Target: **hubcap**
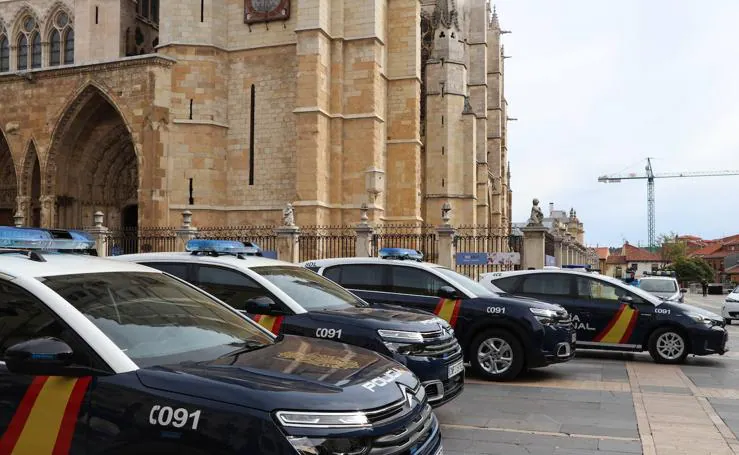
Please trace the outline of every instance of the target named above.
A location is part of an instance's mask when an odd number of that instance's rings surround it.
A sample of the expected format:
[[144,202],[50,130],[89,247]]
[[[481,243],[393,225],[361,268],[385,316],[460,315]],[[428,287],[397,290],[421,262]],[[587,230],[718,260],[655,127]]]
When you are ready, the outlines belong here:
[[498,375],[506,372],[511,366],[513,362],[513,351],[511,347],[505,340],[493,337],[486,340],[479,346],[477,355],[480,366],[488,373]]
[[664,358],[670,360],[674,360],[680,357],[685,349],[685,345],[682,337],[674,332],[666,332],[658,337],[657,342],[657,352]]

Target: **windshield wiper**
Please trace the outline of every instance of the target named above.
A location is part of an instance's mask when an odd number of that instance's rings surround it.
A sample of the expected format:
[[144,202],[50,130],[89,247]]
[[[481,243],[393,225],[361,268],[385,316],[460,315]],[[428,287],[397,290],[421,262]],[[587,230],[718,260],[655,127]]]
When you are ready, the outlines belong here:
[[239,344],[242,346],[235,350],[221,356],[218,358],[223,358],[240,355],[241,354],[258,350],[270,345],[251,340],[249,340]]

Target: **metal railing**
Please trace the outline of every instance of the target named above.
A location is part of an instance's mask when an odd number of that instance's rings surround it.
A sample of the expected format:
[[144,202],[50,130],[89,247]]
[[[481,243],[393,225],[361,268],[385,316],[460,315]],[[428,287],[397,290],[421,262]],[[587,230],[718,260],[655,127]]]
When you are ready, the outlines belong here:
[[371,255],[376,258],[380,249],[385,248],[405,248],[414,249],[420,251],[424,254],[424,260],[428,262],[436,262],[438,258],[436,227],[427,225],[409,225],[398,224],[394,225],[385,225],[376,227],[372,237],[371,248]]

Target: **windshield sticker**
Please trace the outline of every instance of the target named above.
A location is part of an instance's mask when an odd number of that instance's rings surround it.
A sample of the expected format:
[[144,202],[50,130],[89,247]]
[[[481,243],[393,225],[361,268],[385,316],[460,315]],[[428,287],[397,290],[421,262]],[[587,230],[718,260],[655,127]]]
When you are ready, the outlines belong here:
[[383,375],[376,377],[365,383],[361,386],[373,392],[376,387],[383,387],[394,382],[398,378],[403,375],[403,370],[396,368],[392,368],[384,373]]
[[284,316],[255,315],[253,318],[254,321],[274,334],[278,335],[280,331]]
[[442,319],[446,321],[455,329],[458,316],[461,306],[461,300],[441,299],[435,308],[434,313]]
[[594,338],[594,342],[615,343],[623,344],[627,342],[631,336],[639,314],[638,310],[633,309],[626,304],[622,304],[619,310],[611,320],[604,330]]
[[298,362],[322,367],[338,369],[356,369],[360,366],[358,362],[353,360],[348,360],[338,356],[315,353],[308,353],[310,354],[294,351],[286,351],[278,354],[279,358],[287,360],[293,360]]

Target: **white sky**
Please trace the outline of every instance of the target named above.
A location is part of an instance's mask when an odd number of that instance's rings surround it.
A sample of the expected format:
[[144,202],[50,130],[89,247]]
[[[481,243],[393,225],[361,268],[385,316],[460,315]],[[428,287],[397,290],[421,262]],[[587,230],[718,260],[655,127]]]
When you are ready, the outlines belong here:
[[[612,184],[598,183],[598,175],[629,172],[643,173],[647,157],[652,157],[655,172],[688,171],[739,170],[739,0],[686,1],[682,0],[496,0],[502,29],[513,31],[503,37],[506,55],[506,94],[509,104],[509,116],[519,120],[509,123],[509,152],[512,174],[514,223],[527,220],[534,196],[547,215],[549,201],[564,211],[574,207],[586,230],[586,242],[591,245],[616,246],[627,240],[632,244],[647,243],[647,180],[631,180]],[[713,238],[739,233],[739,176],[656,179],[656,234],[671,232]]]

